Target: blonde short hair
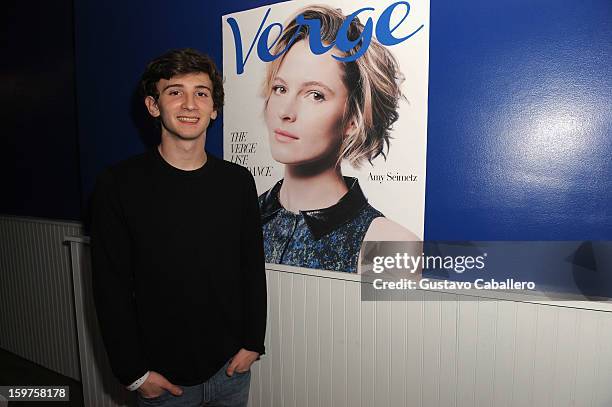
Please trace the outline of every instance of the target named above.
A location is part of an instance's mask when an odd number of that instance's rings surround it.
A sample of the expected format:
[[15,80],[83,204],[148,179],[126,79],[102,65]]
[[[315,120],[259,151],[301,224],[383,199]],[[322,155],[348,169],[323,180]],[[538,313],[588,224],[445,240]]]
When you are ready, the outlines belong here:
[[[346,128],[351,121],[355,122],[354,130],[343,138],[338,162],[346,158],[353,167],[359,168],[365,159],[370,162],[381,154],[385,158],[389,148],[390,130],[399,117],[398,110],[399,100],[403,97],[400,87],[403,78],[397,60],[387,49],[373,37],[367,51],[355,61],[340,63],[344,68],[343,82],[349,93],[344,115],[342,128]],[[328,44],[333,42],[346,17],[341,10],[322,5],[315,5],[301,9],[289,19],[281,36],[273,48],[272,53],[277,54],[286,48],[295,45],[298,41],[308,39],[309,27],[297,24],[296,19],[300,14],[306,19],[315,19],[320,21],[321,29],[321,41]],[[287,52],[268,64],[262,92],[267,104],[272,91],[272,84]],[[364,30],[363,24],[355,17],[348,29],[348,39],[354,42]],[[354,55],[359,49],[355,47],[341,56]]]

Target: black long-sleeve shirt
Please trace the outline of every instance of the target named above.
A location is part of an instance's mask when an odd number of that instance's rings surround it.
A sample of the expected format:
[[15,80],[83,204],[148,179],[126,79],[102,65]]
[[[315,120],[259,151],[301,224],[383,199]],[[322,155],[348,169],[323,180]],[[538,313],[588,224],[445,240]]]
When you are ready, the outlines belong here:
[[171,166],[155,150],[127,160],[105,171],[98,178],[92,201],[92,218],[91,231],[94,295],[100,328],[113,371],[121,383],[128,385],[149,370],[157,371],[176,384],[192,385],[204,382],[241,348],[263,354],[266,317],[266,288],[261,226],[256,190],[252,176],[245,168],[216,158],[209,154],[205,166],[193,171],[184,171]]

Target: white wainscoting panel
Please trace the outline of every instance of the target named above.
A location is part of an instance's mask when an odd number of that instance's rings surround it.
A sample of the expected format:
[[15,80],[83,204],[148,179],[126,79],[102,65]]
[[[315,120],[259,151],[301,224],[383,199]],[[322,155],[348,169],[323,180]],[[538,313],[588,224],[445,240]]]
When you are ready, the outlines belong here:
[[83,232],[79,223],[63,222],[6,216],[0,216],[0,347],[24,358],[76,380],[80,379],[69,248],[63,243],[65,235],[79,235]]
[[113,376],[98,325],[93,296],[90,255],[90,249],[85,238],[67,238],[70,245],[73,274],[75,314],[79,346],[79,353],[83,390],[84,406],[109,407],[134,405],[134,394],[126,390]]
[[[253,366],[250,400],[251,407],[338,407],[412,406],[417,407],[512,407],[516,406],[583,407],[612,407],[612,313],[609,306],[593,303],[531,301],[516,297],[490,297],[419,290],[405,293],[405,301],[361,301],[360,280],[354,275],[269,265],[267,272],[269,301],[266,343],[267,354]],[[106,407],[128,405],[133,401],[112,376],[98,332],[90,289],[90,259],[86,239],[70,239],[71,252],[63,243],[64,237],[80,234],[79,224],[8,217],[0,218],[0,347],[81,381],[86,405]]]
[[254,407],[281,407],[304,406],[328,407],[345,406],[376,407],[380,406],[449,407],[587,406],[612,407],[612,312],[584,303],[584,308],[574,308],[575,303],[529,301],[481,297],[419,290],[406,293],[406,301],[361,302],[359,278],[338,273],[318,272],[271,265],[267,272],[269,296],[269,313],[266,343],[267,355],[254,365],[250,405]]

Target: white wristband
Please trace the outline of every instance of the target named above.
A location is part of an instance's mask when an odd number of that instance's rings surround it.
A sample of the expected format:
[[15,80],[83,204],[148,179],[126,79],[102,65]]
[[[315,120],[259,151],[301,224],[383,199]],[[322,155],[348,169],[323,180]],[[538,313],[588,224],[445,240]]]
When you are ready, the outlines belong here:
[[138,379],[128,386],[127,385],[127,390],[131,391],[135,391],[136,390],[145,382],[148,377],[150,373],[150,371],[147,371],[142,377]]

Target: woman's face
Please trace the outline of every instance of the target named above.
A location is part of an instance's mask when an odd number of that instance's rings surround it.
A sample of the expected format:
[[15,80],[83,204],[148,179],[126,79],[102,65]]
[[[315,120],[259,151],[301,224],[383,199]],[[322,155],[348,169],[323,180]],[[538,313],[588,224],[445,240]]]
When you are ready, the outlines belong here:
[[284,59],[275,78],[272,78],[271,93],[265,109],[265,120],[268,128],[272,155],[275,160],[286,165],[299,165],[319,163],[323,165],[335,165],[345,129],[342,128],[342,120],[347,99],[348,92],[342,80],[343,67],[327,53],[322,55],[312,55],[306,40],[301,40],[290,49]]

